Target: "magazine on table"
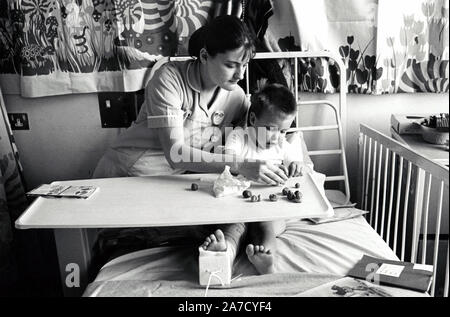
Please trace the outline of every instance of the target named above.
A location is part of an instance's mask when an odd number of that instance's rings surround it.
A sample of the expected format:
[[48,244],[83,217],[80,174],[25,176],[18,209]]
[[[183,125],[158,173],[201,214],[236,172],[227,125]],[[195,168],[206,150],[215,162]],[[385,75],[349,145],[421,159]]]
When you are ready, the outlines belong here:
[[72,186],[74,185],[49,184],[44,184],[28,192],[27,191],[27,195],[32,196],[57,197],[62,198],[60,197],[75,198],[83,198],[85,199],[91,197],[98,188],[94,186],[88,185]]
[[303,292],[298,295],[300,297],[430,297],[427,293],[413,291],[401,288],[385,286],[372,283],[365,280],[362,280],[351,277],[346,277],[324,284]]
[[376,258],[364,255],[362,259],[351,269],[347,275],[358,278],[364,279],[375,280],[378,284],[404,288],[426,293],[430,289],[433,273],[433,266],[429,265],[420,264]]

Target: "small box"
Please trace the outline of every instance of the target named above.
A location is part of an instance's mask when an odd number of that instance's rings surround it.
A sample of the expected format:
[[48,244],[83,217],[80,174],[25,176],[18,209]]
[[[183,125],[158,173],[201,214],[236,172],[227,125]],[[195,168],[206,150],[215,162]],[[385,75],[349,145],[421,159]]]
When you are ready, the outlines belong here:
[[230,258],[231,256],[230,252],[226,251],[222,251],[218,252],[214,251],[207,251],[200,247],[199,248],[199,279],[200,285],[204,286],[208,286],[208,281],[210,281],[209,285],[229,285],[231,281],[232,270]]
[[[421,134],[420,123],[426,118],[430,115],[424,115],[404,114],[391,114],[391,125],[395,131],[399,134]],[[420,125],[414,123],[416,122]]]

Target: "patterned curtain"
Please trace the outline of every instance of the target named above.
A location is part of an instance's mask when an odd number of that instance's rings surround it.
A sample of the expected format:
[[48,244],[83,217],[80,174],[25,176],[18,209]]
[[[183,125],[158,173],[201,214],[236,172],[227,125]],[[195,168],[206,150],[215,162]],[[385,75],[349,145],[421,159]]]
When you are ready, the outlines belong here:
[[188,39],[191,33],[205,23],[213,10],[218,9],[213,4],[220,1],[194,0],[1,0],[0,8],[0,81],[6,93],[16,93],[26,97],[34,97],[74,93],[84,93],[102,91],[136,91],[141,89],[148,70],[160,57],[186,54]]
[[[284,0],[270,1],[273,8],[266,12],[266,1],[254,0],[2,0],[0,4],[0,82],[5,92],[30,97],[108,91],[136,91],[142,89],[150,68],[161,56],[186,55],[189,35],[213,16],[224,14],[242,15],[248,13],[248,8],[263,11],[250,13],[268,20],[264,37],[268,51],[328,50],[335,53],[346,65],[348,91],[352,93],[375,94],[410,92],[448,92],[449,86],[448,18],[449,0]],[[339,89],[337,67],[323,59],[307,59],[300,62],[301,90],[315,92],[334,92]],[[288,84],[291,80],[291,70],[283,68]]]
[[[269,27],[266,33],[266,41],[273,51],[318,50],[328,50],[341,58],[346,66],[348,91],[352,93],[375,94],[410,92],[428,92],[443,93],[449,91],[449,47],[448,43],[449,33],[449,0],[397,0],[393,1],[381,0],[287,0],[285,1],[273,1],[273,15],[269,20]],[[338,87],[338,75],[336,67],[324,59],[308,59],[300,62],[300,72],[303,91],[318,92],[335,92]]]
[[0,181],[0,284],[14,278],[11,275],[13,258],[12,251],[12,243],[13,239],[12,228],[14,222],[26,208],[28,204],[23,183],[20,172],[20,166],[18,159],[18,154],[11,131],[4,104],[2,97],[1,87],[0,90]]

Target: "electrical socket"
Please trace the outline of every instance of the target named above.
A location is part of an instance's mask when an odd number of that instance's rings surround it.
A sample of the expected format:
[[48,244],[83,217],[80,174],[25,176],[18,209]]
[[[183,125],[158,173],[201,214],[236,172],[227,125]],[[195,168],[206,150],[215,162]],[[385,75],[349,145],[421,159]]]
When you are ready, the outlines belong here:
[[8,116],[10,124],[12,130],[30,130],[29,126],[28,115],[25,113],[8,113]]

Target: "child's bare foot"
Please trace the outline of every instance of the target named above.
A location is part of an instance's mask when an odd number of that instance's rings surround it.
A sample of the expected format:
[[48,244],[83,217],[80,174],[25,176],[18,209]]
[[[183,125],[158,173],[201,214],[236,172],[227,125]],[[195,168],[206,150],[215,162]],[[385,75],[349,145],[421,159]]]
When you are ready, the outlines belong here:
[[273,255],[270,250],[265,250],[264,245],[257,245],[249,244],[246,248],[246,253],[250,262],[254,265],[259,274],[268,274],[274,272],[273,263]]
[[224,234],[223,233],[220,229],[217,229],[214,233],[207,237],[202,245],[202,249],[209,251],[226,251],[227,249],[227,245]]

